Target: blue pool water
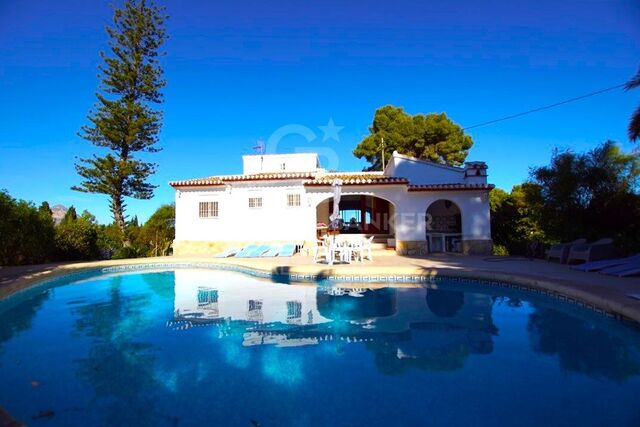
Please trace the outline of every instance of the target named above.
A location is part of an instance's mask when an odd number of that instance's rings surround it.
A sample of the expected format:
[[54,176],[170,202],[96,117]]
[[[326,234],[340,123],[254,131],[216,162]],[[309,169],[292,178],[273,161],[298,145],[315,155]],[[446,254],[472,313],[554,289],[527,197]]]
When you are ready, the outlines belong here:
[[62,283],[14,297],[0,304],[0,405],[18,419],[33,426],[113,425],[186,426],[470,426],[564,426],[569,425],[640,426],[640,333],[635,328],[578,307],[533,294],[477,284],[438,283],[437,287],[345,290],[337,285],[306,285],[282,284],[231,272],[179,269],[172,271],[105,275]]

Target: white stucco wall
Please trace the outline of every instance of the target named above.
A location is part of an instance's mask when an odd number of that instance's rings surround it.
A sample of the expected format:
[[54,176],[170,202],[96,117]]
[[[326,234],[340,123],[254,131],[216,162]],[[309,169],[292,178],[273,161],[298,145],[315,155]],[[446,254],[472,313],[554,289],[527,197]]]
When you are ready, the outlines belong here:
[[[195,241],[236,241],[240,242],[253,241],[302,241],[315,239],[315,205],[310,205],[304,191],[302,181],[262,181],[249,183],[237,183],[218,189],[196,188],[176,191],[176,240]],[[219,201],[219,218],[199,218],[199,202]],[[301,207],[287,207],[287,194],[301,194]],[[262,208],[248,208],[249,197],[262,197]]]
[[414,159],[394,153],[389,163],[385,169],[385,175],[390,176],[408,178],[412,185],[432,184],[453,183],[464,183],[464,169],[452,167],[431,162]]
[[[176,189],[176,241],[217,242],[267,242],[284,241],[298,243],[315,240],[318,204],[333,197],[332,186],[303,186],[304,180],[283,179],[266,181],[230,181],[223,186],[203,187],[184,187]],[[491,240],[489,203],[487,190],[410,191],[406,184],[393,184],[372,185],[342,185],[342,195],[365,195],[382,198],[391,203],[395,214],[391,224],[398,241],[424,241],[426,237],[425,215],[430,204],[438,200],[449,200],[457,205],[461,212],[462,240]],[[483,176],[471,175],[465,177],[465,169],[439,165],[394,154],[385,171],[385,175],[408,178],[411,185],[430,184],[486,184],[486,166],[482,170]],[[281,172],[283,161],[288,172],[316,171],[319,165],[317,155],[313,153],[302,153],[290,155],[252,155],[243,157],[245,175],[263,172]],[[199,202],[219,201],[219,216],[215,218],[199,218]],[[300,194],[301,205],[297,207],[287,207],[287,194]],[[249,197],[262,197],[262,208],[249,208]],[[320,206],[322,220],[327,223],[328,204]]]
[[[217,189],[198,188],[176,191],[176,240],[245,242],[250,241],[302,241],[315,239],[316,207],[324,201],[333,197],[332,187],[304,187],[301,182],[274,182],[240,183]],[[437,200],[450,200],[460,208],[463,240],[480,240],[491,239],[488,194],[484,191],[457,191],[411,192],[401,185],[380,186],[344,186],[341,192],[345,195],[368,195],[382,198],[392,203],[395,214],[393,225],[396,239],[411,241],[425,240],[426,232],[425,214],[428,206]],[[201,201],[219,201],[219,218],[198,218],[198,206]],[[287,196],[290,192],[301,194],[301,207],[287,207]],[[262,208],[248,208],[248,197],[262,197]]]
[[281,154],[259,155],[247,155],[243,156],[243,174],[247,175],[251,174],[283,172],[314,172],[320,167],[317,153],[296,153],[294,154]]

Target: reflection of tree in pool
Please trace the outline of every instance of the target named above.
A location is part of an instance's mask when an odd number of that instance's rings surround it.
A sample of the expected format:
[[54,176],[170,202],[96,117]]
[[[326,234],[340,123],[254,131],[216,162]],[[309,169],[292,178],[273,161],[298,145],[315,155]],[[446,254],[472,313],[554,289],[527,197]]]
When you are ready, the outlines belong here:
[[158,419],[152,420],[154,413],[153,391],[158,385],[154,377],[154,359],[150,344],[131,341],[131,337],[146,327],[147,320],[142,317],[143,308],[148,303],[149,297],[144,295],[127,296],[122,293],[120,287],[122,277],[114,277],[108,292],[108,301],[101,301],[75,309],[74,313],[78,318],[75,324],[76,330],[92,338],[92,344],[87,358],[76,360],[79,366],[78,375],[90,383],[94,388],[97,408],[108,404],[105,413],[105,425],[153,425]]
[[535,312],[530,315],[527,328],[530,334],[531,345],[534,350],[544,354],[557,355],[562,369],[577,372],[598,378],[604,378],[619,382],[640,374],[640,346],[616,336],[611,335],[601,328],[595,327],[583,320],[553,309],[537,308]]
[[316,298],[318,311],[323,317],[334,320],[355,320],[368,318],[392,316],[397,310],[396,303],[396,290],[392,288],[374,289],[369,289],[360,293],[361,297],[353,297],[348,294],[338,295],[330,293],[326,290],[318,288]]
[[465,306],[465,296],[463,292],[439,289],[427,289],[426,302],[430,316],[419,321],[412,321],[408,332],[380,337],[367,345],[368,349],[374,352],[376,365],[380,372],[388,374],[400,374],[413,368],[428,371],[453,371],[463,367],[467,358],[472,354],[490,354],[493,350],[493,336],[497,330],[491,319],[492,298],[472,295]]
[[427,305],[434,315],[444,318],[455,317],[464,304],[464,295],[462,292],[456,291],[437,289],[427,289],[426,298]]
[[470,349],[463,344],[459,343],[441,347],[435,346],[427,351],[422,352],[420,355],[406,354],[402,351],[402,345],[407,343],[411,338],[407,338],[406,341],[387,340],[383,339],[377,339],[367,344],[366,348],[375,353],[375,364],[379,372],[389,375],[400,375],[411,369],[416,369],[439,372],[454,371],[462,368],[466,359],[470,353]]
[[175,271],[165,271],[167,272],[162,272],[143,274],[141,276],[150,289],[152,291],[159,297],[165,300],[173,302],[175,297]]
[[32,297],[19,302],[18,304],[1,313],[2,320],[0,322],[0,352],[3,343],[11,339],[16,335],[23,331],[30,330],[33,319],[42,305],[49,297],[49,291],[43,291]]

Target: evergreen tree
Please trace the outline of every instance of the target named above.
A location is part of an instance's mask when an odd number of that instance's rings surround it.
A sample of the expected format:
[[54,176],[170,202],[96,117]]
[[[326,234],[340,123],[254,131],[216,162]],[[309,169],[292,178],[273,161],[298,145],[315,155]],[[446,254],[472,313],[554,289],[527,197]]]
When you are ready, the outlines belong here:
[[47,201],[43,201],[45,202],[42,202],[39,208],[39,211],[43,214],[47,214],[51,217],[53,213],[48,202]]
[[469,150],[473,144],[472,138],[464,133],[463,129],[448,118],[445,113],[437,113],[409,115],[400,107],[388,105],[376,110],[370,132],[358,145],[353,152],[356,157],[360,158],[364,157],[371,165],[367,170],[382,170],[382,150],[386,159],[389,159],[393,151],[418,158],[451,165],[461,165],[465,160]]
[[61,219],[61,224],[69,224],[73,223],[77,221],[77,214],[76,210],[74,206],[70,206],[68,210],[66,212],[62,220]]
[[113,23],[107,30],[111,55],[100,53],[105,63],[100,67],[101,77],[100,93],[96,93],[97,103],[88,116],[89,124],[82,127],[79,135],[96,146],[108,149],[107,155],[95,155],[91,158],[80,159],[74,167],[83,180],[74,190],[108,195],[110,199],[110,208],[116,224],[124,233],[125,225],[125,197],[150,200],[156,187],[149,182],[149,177],[156,171],[156,165],[137,156],[136,153],[152,153],[160,150],[156,146],[161,126],[162,113],[152,107],[162,102],[161,88],[166,84],[159,61],[160,49],[166,38],[164,26],[164,9],[151,1],[139,0],[126,0],[123,8],[115,9]]

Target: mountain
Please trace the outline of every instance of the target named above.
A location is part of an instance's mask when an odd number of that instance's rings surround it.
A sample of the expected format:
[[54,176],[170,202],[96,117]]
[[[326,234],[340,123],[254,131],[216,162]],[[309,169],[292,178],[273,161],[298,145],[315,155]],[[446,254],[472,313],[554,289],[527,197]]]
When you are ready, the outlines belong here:
[[51,206],[52,216],[54,221],[57,226],[60,222],[61,222],[65,215],[68,209],[64,206],[59,204],[52,207]]

